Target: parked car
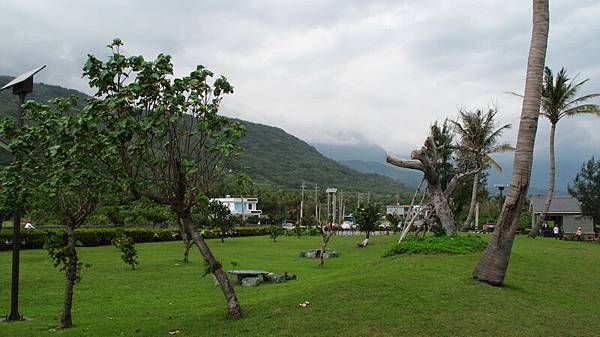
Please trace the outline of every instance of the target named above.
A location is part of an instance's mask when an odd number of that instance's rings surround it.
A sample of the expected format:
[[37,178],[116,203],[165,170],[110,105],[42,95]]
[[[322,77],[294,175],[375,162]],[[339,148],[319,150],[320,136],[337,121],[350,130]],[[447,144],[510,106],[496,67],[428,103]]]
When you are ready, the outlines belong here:
[[391,223],[389,221],[385,221],[383,222],[377,226],[381,230],[391,230]]
[[344,230],[353,230],[357,228],[356,223],[354,217],[350,215],[351,216],[345,216],[341,225],[341,229]]

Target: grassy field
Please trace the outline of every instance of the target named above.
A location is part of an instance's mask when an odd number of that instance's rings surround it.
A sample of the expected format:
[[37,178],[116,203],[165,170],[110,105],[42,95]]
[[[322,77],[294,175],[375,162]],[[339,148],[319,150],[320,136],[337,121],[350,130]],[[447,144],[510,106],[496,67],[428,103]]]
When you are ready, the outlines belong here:
[[[469,278],[479,254],[456,256],[427,256],[413,255],[382,258],[383,253],[394,241],[394,237],[374,237],[374,245],[365,249],[354,248],[359,237],[333,237],[331,247],[341,251],[341,256],[327,261],[325,269],[319,270],[317,261],[297,257],[298,250],[318,247],[319,238],[282,237],[274,244],[266,237],[228,239],[223,245],[214,239],[210,243],[227,268],[235,260],[241,269],[264,269],[275,272],[287,271],[298,275],[299,280],[250,288],[236,288],[247,317],[239,322],[226,320],[223,296],[210,277],[201,277],[203,268],[196,250],[191,265],[179,263],[182,251],[180,242],[139,244],[140,266],[134,272],[120,261],[118,252],[112,247],[80,248],[80,254],[84,262],[92,263],[91,269],[84,271],[82,282],[76,286],[74,309],[74,328],[64,331],[55,331],[62,305],[63,277],[52,265],[44,250],[30,250],[22,252],[22,278],[21,313],[34,318],[30,321],[0,324],[0,336],[169,336],[170,331],[180,330],[177,336],[532,336],[597,336],[600,317],[600,245],[544,239],[531,240],[521,237],[517,238],[505,288],[496,288],[475,282]],[[6,314],[9,308],[10,252],[1,252],[0,257],[0,314]],[[298,304],[307,300],[313,303],[308,308],[299,308]]]

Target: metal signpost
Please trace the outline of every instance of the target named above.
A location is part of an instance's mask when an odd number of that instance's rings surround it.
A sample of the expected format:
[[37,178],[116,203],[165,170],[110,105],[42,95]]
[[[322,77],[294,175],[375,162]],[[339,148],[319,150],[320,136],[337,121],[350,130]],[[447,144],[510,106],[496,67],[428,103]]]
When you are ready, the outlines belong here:
[[[12,275],[11,298],[11,307],[9,315],[6,318],[7,321],[13,321],[22,320],[23,318],[19,312],[19,304],[18,300],[19,292],[19,279],[20,259],[21,237],[20,233],[21,219],[21,208],[18,204],[13,211],[14,212],[12,253]],[[23,119],[22,106],[25,102],[26,95],[33,91],[33,76],[46,67],[44,65],[23,74],[22,74],[1,88],[0,91],[11,88],[13,93],[19,97],[19,107],[17,117],[17,124],[19,128],[23,128]],[[16,156],[13,158],[15,166],[20,167],[20,159]]]

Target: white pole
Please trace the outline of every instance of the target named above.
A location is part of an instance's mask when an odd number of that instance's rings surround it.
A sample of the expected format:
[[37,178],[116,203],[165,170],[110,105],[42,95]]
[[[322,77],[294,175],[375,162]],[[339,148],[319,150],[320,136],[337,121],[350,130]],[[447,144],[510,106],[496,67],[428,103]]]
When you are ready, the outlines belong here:
[[480,206],[479,202],[476,203],[475,214],[475,229],[478,229],[479,221],[479,214],[480,210],[479,206]]
[[332,196],[333,201],[332,206],[332,223],[335,223],[336,219],[336,214],[337,216],[336,209],[336,201],[337,197],[335,193],[333,193]]
[[304,197],[304,193],[305,185],[304,181],[301,186],[301,196],[300,213],[300,222],[302,221],[303,215]]

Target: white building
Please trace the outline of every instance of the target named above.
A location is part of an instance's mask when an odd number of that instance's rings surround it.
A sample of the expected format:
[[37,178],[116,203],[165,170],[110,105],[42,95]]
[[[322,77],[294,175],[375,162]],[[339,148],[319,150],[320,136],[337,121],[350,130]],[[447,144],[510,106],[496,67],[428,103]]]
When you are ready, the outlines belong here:
[[[389,205],[387,206],[386,207],[386,214],[390,214],[397,215],[404,217],[408,216],[411,211],[411,205]],[[422,210],[421,211],[422,206],[418,205],[414,205],[413,208],[413,212],[417,213],[421,213],[419,217],[417,218],[421,219],[427,215],[429,211],[426,207]]]
[[[386,214],[392,214],[396,215],[405,216],[410,212],[411,206],[409,205],[389,205],[387,206],[386,207]],[[419,206],[415,206],[415,208],[417,207]]]
[[217,198],[213,199],[227,206],[230,211],[232,215],[242,215],[242,211],[245,216],[260,216],[263,212],[257,208],[258,198],[235,198],[228,195],[224,198]]

